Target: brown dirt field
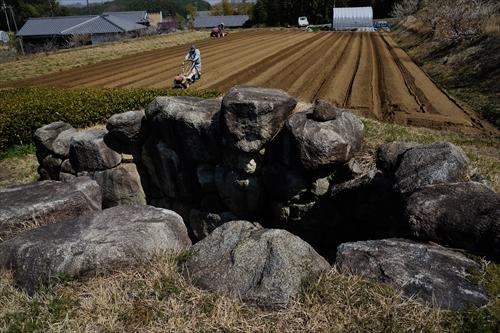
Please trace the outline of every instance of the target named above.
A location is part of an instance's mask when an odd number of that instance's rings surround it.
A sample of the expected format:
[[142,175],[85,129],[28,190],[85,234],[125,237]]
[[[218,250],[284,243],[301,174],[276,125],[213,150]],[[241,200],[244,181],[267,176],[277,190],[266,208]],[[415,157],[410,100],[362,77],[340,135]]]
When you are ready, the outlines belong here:
[[[284,89],[301,101],[310,102],[318,98],[326,99],[336,105],[351,109],[361,115],[385,121],[409,125],[474,132],[481,131],[495,132],[494,129],[445,93],[427,76],[393,40],[389,34],[369,33],[334,33],[330,32],[306,33],[294,30],[254,30],[231,35],[223,39],[204,40],[198,43],[203,59],[203,71],[202,80],[195,84],[191,89],[218,89],[224,91],[237,84],[251,84]],[[12,87],[31,86],[80,87],[84,86],[113,87],[170,87],[173,78],[178,72],[188,45],[174,47],[151,51],[31,79],[9,83]]]

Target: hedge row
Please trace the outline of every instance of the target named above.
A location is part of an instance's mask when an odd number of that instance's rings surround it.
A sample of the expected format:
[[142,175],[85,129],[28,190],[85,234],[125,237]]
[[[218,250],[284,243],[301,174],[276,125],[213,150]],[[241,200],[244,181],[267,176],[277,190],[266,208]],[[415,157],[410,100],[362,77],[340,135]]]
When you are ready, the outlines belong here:
[[190,96],[206,98],[220,97],[220,92],[214,91],[201,91],[154,89],[98,89],[94,88],[72,89],[38,88],[0,89],[0,152],[13,145],[26,144],[32,143],[33,134],[36,129],[46,124],[60,120],[70,123],[72,126],[80,128],[104,123],[112,114],[145,108],[156,96]]

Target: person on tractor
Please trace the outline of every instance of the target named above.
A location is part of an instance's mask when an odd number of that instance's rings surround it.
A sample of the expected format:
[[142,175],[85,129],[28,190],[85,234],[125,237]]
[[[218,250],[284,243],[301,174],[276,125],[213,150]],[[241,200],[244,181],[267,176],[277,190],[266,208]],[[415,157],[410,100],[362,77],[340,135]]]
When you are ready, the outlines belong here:
[[201,58],[201,54],[199,50],[200,49],[197,49],[195,45],[192,45],[185,57],[185,61],[191,61],[192,63],[192,67],[191,71],[187,74],[186,78],[192,83],[198,80],[200,80],[201,76],[201,64],[202,66]]

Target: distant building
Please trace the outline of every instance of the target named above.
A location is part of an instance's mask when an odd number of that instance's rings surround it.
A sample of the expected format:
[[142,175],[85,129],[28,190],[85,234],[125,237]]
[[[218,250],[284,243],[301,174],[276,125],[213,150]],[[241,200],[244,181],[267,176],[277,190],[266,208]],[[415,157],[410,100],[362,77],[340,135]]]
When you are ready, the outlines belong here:
[[124,16],[119,17],[115,15],[103,14],[104,15],[53,17],[29,18],[28,20],[19,31],[17,35],[23,38],[23,40],[29,43],[42,43],[50,40],[58,45],[65,45],[72,37],[85,35],[89,36],[91,44],[98,44],[105,41],[122,38],[129,34],[138,33],[142,30],[148,29],[146,25],[137,23],[136,16],[131,20]]
[[337,7],[333,9],[333,15],[332,26],[333,30],[351,30],[355,29],[362,30],[369,30],[373,29],[373,12],[372,7]]
[[251,18],[247,15],[230,15],[226,16],[196,16],[194,23],[194,27],[197,29],[206,28],[210,28],[219,25],[220,23],[224,23],[225,27],[241,27]]
[[143,25],[148,26],[150,25],[149,14],[145,11],[124,11],[120,12],[106,12],[102,14],[116,17],[129,22],[132,22]]

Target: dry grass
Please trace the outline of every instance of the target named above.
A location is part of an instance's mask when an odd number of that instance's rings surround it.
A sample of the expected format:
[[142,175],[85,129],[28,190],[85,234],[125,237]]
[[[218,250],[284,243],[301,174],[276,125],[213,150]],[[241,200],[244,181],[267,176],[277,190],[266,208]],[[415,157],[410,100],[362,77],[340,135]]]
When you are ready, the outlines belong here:
[[69,50],[62,50],[50,53],[45,53],[22,57],[16,60],[0,63],[0,83],[4,83],[16,80],[30,78],[40,76],[46,74],[91,64],[106,60],[116,59],[124,56],[152,50],[180,45],[208,38],[208,33],[204,31],[190,31],[163,35],[151,36],[115,42]]
[[92,277],[79,281],[71,281],[32,297],[12,286],[12,276],[9,272],[0,273],[0,331],[77,332],[376,332],[445,332],[449,330],[448,314],[421,305],[383,286],[365,281],[357,277],[345,275],[333,270],[305,287],[300,299],[287,310],[265,311],[233,299],[198,289],[178,273],[176,261],[172,255],[161,255],[146,265],[109,274]]
[[0,160],[0,187],[3,187],[15,184],[23,183],[27,183],[35,181],[38,177],[37,172],[38,163],[35,154],[30,154],[25,156],[19,156],[7,158]]

